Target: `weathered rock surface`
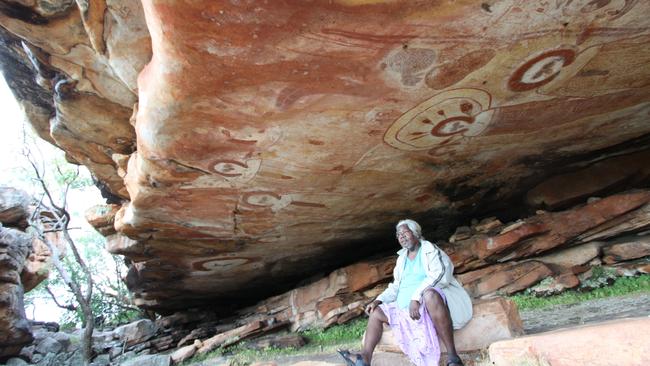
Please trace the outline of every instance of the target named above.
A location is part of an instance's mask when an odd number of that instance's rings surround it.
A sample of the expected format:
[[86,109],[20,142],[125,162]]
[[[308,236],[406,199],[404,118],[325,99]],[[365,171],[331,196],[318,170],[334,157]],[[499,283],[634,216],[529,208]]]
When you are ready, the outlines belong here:
[[[472,319],[466,326],[459,330],[454,330],[454,337],[457,351],[462,352],[474,351],[486,348],[494,342],[514,338],[523,335],[523,326],[516,305],[510,300],[502,298],[496,298],[475,303],[473,307],[474,314]],[[377,349],[381,351],[392,352],[401,352],[390,327],[384,325],[384,331]],[[440,342],[442,352],[446,352],[444,344]]]
[[[30,343],[33,339],[31,329],[26,317],[23,301],[23,296],[25,292],[30,290],[47,277],[50,265],[51,254],[44,243],[23,231],[27,225],[27,219],[32,212],[29,206],[33,198],[22,191],[7,187],[0,187],[0,337],[0,359],[19,354],[22,347]],[[51,233],[52,242],[59,247],[63,247],[63,243],[59,241],[55,233]],[[60,249],[61,253],[65,253],[64,247]]]
[[156,329],[154,322],[147,319],[143,319],[119,327],[114,330],[114,334],[124,342],[125,346],[130,346],[145,341],[154,336]]
[[15,226],[23,228],[27,226],[25,220],[29,214],[29,205],[31,202],[31,198],[23,191],[9,187],[0,187],[0,222],[5,226]]
[[628,242],[618,243],[610,246],[603,249],[603,262],[609,264],[650,256],[650,236],[645,236],[643,237],[635,238]]
[[23,295],[24,291],[20,281],[20,276],[32,244],[32,237],[17,229],[3,227],[0,224],[0,359],[19,354],[21,348],[31,342],[33,338],[26,316],[23,303]]
[[553,331],[494,343],[489,348],[490,359],[494,365],[502,366],[537,362],[551,366],[587,365],[601,366],[608,365],[645,365],[650,363],[650,318],[635,318],[609,322],[570,329]]
[[507,228],[497,235],[476,235],[452,248],[450,256],[459,270],[464,271],[494,263],[530,257],[567,245],[605,239],[641,229],[650,226],[650,191],[635,191],[614,195],[564,211],[553,213],[544,212],[524,220],[515,227]]
[[[66,150],[69,160],[89,166],[109,202],[123,205],[114,217],[117,235],[108,247],[133,261],[127,281],[140,306],[167,312],[193,305],[227,306],[235,302],[252,302],[287,289],[306,276],[328,270],[390,247],[393,223],[407,215],[422,219],[424,226],[441,233],[453,228],[455,217],[485,213],[513,203],[556,209],[570,206],[594,194],[603,195],[646,184],[649,135],[650,62],[650,3],[639,1],[570,1],[547,4],[509,0],[498,3],[378,1],[348,0],[280,3],[105,0],[89,2],[10,2],[0,6],[0,65],[38,135]],[[546,221],[528,224],[494,239],[498,247],[471,246],[458,267],[466,272],[505,258],[504,249],[520,257],[535,256],[563,244],[599,219],[585,210],[589,222],[560,230]],[[488,236],[499,224],[491,220],[475,228]],[[542,230],[556,231],[558,238],[542,238]],[[534,244],[522,243],[529,236],[541,236]],[[573,220],[554,216],[553,221]]]

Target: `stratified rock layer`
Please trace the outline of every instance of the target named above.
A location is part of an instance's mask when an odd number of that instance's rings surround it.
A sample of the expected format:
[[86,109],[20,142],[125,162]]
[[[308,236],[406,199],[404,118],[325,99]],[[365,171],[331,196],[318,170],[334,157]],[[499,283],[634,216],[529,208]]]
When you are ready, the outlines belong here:
[[[28,219],[33,213],[32,199],[26,192],[8,187],[0,187],[0,360],[19,353],[22,347],[30,343],[33,339],[29,323],[26,317],[23,300],[23,295],[48,277],[51,261],[51,253],[45,244],[25,231],[28,224]],[[61,255],[65,255],[65,246],[55,233],[48,233],[51,242],[59,248]]]
[[30,343],[33,338],[25,313],[23,302],[23,288],[20,281],[20,274],[27,256],[30,250],[31,240],[30,236],[16,229],[0,227],[0,345],[0,359],[4,359],[8,356],[17,355],[23,346]]
[[32,237],[21,230],[25,228],[29,211],[30,197],[24,192],[16,189],[5,187],[0,187],[0,359],[5,359],[9,356],[17,355],[22,347],[32,341],[33,337],[25,313],[23,302],[24,289],[21,283],[21,274],[31,250],[32,242]]
[[[561,210],[594,194],[605,194],[648,184],[647,168],[637,161],[648,154],[650,102],[650,3],[638,1],[518,1],[485,2],[459,1],[348,0],[295,2],[116,0],[87,2],[62,2],[48,7],[9,5],[0,6],[4,58],[20,72],[11,82],[38,132],[67,151],[70,160],[89,166],[112,203],[124,204],[114,217],[115,230],[108,248],[129,257],[133,264],[126,280],[141,306],[166,311],[194,304],[228,305],[270,295],[312,273],[388,248],[394,222],[412,215],[438,234],[451,227],[456,216],[477,214],[515,204]],[[526,258],[561,245],[550,238],[548,242],[513,250]],[[477,268],[497,259],[467,255],[465,269]],[[629,177],[589,180],[605,172]],[[561,195],[548,187],[571,186]],[[532,271],[542,278],[544,264]],[[527,263],[512,271],[529,271]],[[579,235],[578,229],[561,235]]]

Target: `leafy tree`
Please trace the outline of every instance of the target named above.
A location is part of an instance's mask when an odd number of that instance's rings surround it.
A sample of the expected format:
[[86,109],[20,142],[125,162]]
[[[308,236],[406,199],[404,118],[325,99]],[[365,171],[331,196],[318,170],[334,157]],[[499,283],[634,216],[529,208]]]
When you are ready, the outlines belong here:
[[[111,257],[103,250],[105,239],[93,230],[80,235],[72,235],[70,231],[80,229],[69,226],[74,214],[78,217],[79,213],[71,213],[68,208],[68,197],[71,191],[91,186],[92,180],[89,174],[80,179],[79,168],[64,162],[60,155],[47,161],[43,160],[37,163],[32,152],[26,149],[24,155],[29,162],[34,176],[33,181],[40,189],[40,200],[35,203],[36,210],[29,221],[32,232],[46,244],[52,254],[50,258],[59,276],[50,275],[50,278],[33,291],[34,296],[41,296],[45,293],[49,294],[58,307],[68,310],[63,320],[68,326],[80,323],[85,328],[82,347],[85,363],[89,363],[92,357],[92,333],[96,323],[114,323],[126,321],[140,314],[133,305],[125,286],[119,278],[124,265],[115,257]],[[57,248],[48,233],[57,233],[68,249],[68,255],[60,258]]]

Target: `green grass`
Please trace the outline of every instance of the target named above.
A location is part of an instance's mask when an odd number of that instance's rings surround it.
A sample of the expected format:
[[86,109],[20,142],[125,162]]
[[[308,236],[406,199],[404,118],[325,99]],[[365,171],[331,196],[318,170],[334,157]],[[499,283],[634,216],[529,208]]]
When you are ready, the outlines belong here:
[[530,294],[519,294],[510,297],[517,305],[520,310],[528,310],[545,308],[553,305],[578,303],[588,300],[620,296],[637,293],[650,293],[650,274],[646,274],[636,277],[621,277],[616,279],[612,285],[607,286],[588,291],[569,290],[557,295],[546,297],[540,297]]
[[321,347],[348,342],[355,341],[360,342],[367,325],[368,320],[363,316],[345,324],[333,326],[325,330],[319,329],[313,329],[302,332],[301,335],[307,339],[309,345]]
[[232,366],[241,366],[248,365],[256,361],[271,360],[281,356],[294,356],[333,352],[338,348],[360,348],[362,337],[367,325],[367,318],[361,317],[346,324],[338,325],[333,326],[325,330],[319,329],[311,329],[298,333],[305,338],[307,343],[304,347],[298,348],[268,348],[260,350],[250,349],[246,341],[225,349],[220,348],[211,352],[195,356],[191,359],[186,361],[181,364],[182,366],[195,365],[203,361],[225,355],[230,355],[228,362]]

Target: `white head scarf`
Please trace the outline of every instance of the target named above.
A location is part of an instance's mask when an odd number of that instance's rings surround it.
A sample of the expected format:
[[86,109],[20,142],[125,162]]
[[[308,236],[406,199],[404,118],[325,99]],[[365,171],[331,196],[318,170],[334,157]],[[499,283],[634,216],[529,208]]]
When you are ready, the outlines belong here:
[[424,239],[422,236],[421,228],[419,224],[415,221],[410,219],[403,219],[405,220],[400,220],[396,226],[396,229],[403,225],[406,225],[409,229],[415,236],[420,241]]

